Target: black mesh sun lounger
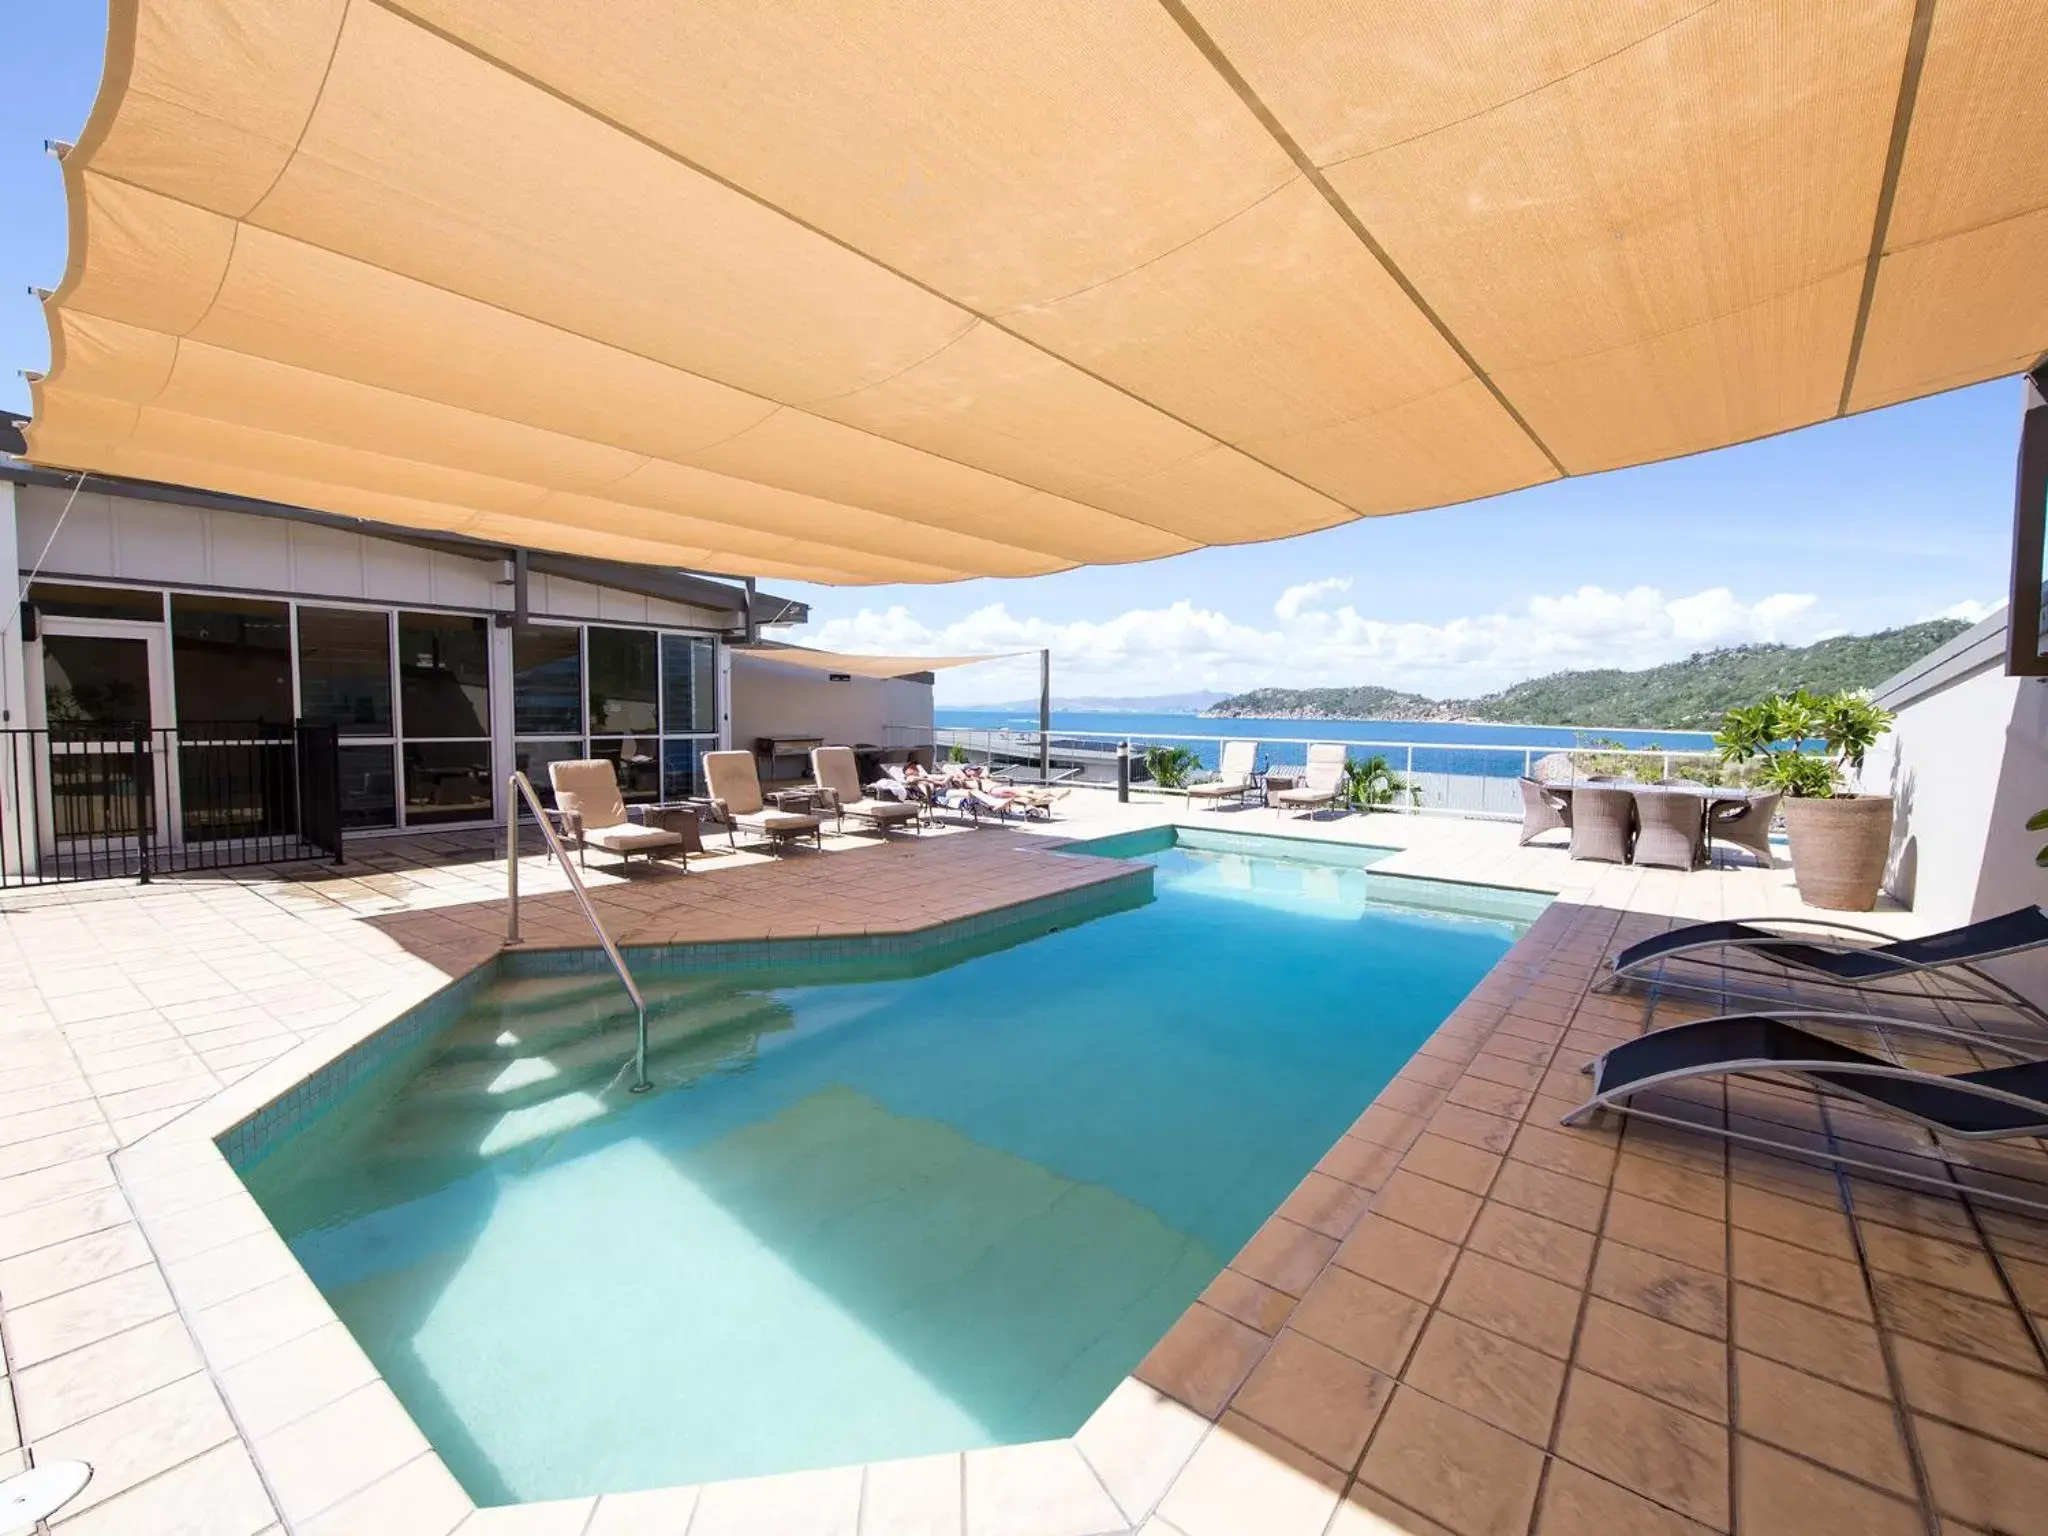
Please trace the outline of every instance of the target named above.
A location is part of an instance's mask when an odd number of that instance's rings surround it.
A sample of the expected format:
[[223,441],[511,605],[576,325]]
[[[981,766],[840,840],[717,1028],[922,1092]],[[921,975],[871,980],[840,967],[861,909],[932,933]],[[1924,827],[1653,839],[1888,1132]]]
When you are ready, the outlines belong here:
[[[1867,939],[1885,936],[1829,920],[1797,918],[1716,921],[1685,926],[1638,942],[1617,954],[1601,987],[1611,987],[1659,963],[1679,958],[1701,958],[1704,950],[1730,950],[1775,963],[1816,980],[1850,988],[1948,970],[1967,977],[1982,998],[2018,1007],[2037,1020],[2048,1022],[2048,1013],[1977,968],[1981,962],[2048,946],[2048,913],[2032,906],[1925,937],[1858,946],[1829,941],[1829,934],[1853,933]],[[1776,929],[1814,929],[1812,938]]]
[[[1766,1074],[1793,1077],[1852,1097],[1960,1138],[1989,1139],[2048,1134],[2048,1061],[2024,1059],[2006,1065],[1947,1076],[1908,1068],[1839,1043],[1774,1016],[1743,1014],[1692,1022],[1656,1031],[1609,1050],[1593,1064],[1594,1096],[1563,1119],[1566,1125],[1580,1123],[1601,1107],[1624,1108],[1631,1096],[1655,1087],[1701,1077]],[[1838,1014],[1800,1013],[1789,1016],[1955,1037],[1951,1032],[1901,1022]],[[2018,1054],[1980,1039],[1971,1043],[2006,1054]]]

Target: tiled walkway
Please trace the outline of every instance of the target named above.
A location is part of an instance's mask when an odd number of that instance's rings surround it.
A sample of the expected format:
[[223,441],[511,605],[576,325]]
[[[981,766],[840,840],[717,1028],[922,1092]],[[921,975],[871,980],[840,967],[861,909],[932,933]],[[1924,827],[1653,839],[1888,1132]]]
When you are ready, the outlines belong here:
[[[1640,1120],[1572,1131],[1556,1123],[1587,1091],[1580,1065],[1613,1043],[1708,1010],[1585,990],[1611,948],[1664,925],[1610,909],[1559,903],[1405,1069],[1138,1372],[1138,1377],[1217,1422],[1159,1507],[1159,1533],[1565,1532],[1889,1533],[2048,1530],[2047,1227],[1977,1199],[1916,1194]],[[1919,1140],[1896,1125],[1785,1089],[1714,1086],[1665,1105],[1705,1124],[1832,1144],[1879,1161]],[[1966,1186],[2017,1175],[2048,1199],[2048,1159],[1977,1149]]]
[[[1215,824],[1401,846],[1387,870],[1562,889],[1566,894],[1424,1048],[1076,1441],[691,1492],[473,1512],[366,1365],[208,1146],[179,1140],[180,1127],[331,1040],[395,1013],[498,947],[504,868],[473,835],[360,846],[344,870],[306,868],[279,878],[94,887],[0,898],[0,1323],[21,1437],[39,1461],[83,1456],[98,1472],[60,1533],[251,1532],[293,1530],[587,1536],[924,1530],[1076,1536],[1141,1527],[1149,1533],[1613,1532],[2048,1532],[2048,1362],[2035,1313],[2048,1314],[2048,1228],[1972,1198],[1918,1195],[1642,1122],[1565,1132],[1555,1120],[1586,1088],[1578,1065],[1606,1044],[1701,1011],[1663,999],[1585,995],[1613,945],[1681,917],[1798,910],[1783,871],[1642,872],[1575,865],[1497,825],[1385,816],[1281,827],[1252,811]],[[894,929],[1006,904],[1089,877],[1087,862],[1050,857],[1042,837],[1155,821],[1165,812],[1075,799],[1061,827],[950,832],[884,848],[863,837],[776,862],[723,854],[692,873],[592,874],[606,917],[639,940]],[[1686,1115],[1896,1148],[1893,1126],[1782,1091],[1710,1089],[1673,1106]],[[556,876],[526,860],[528,937],[585,943]],[[2040,1156],[1974,1153],[2028,1178]]]

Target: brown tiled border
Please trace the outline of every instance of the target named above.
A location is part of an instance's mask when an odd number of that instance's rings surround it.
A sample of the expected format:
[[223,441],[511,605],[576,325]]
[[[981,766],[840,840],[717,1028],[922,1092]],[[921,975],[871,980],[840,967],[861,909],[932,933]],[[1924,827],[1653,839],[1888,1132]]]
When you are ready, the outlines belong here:
[[[1138,1370],[1137,1377],[1216,1425],[1158,1509],[1160,1536],[1377,1530],[1372,1514],[1410,1531],[1485,1536],[1586,1531],[1876,1533],[2048,1530],[2048,1361],[2038,1309],[2048,1308],[2048,1227],[1957,1196],[1920,1194],[1636,1119],[1565,1131],[1557,1120],[1587,1094],[1582,1064],[1646,1028],[1713,1011],[1649,995],[1589,992],[1608,953],[1668,922],[1564,901],[1554,906],[1420,1050]],[[1677,1106],[1704,1125],[1748,1125],[1925,1151],[1918,1133],[1791,1089],[1716,1084]],[[2034,1179],[2048,1175],[2039,1147],[2011,1155]]]

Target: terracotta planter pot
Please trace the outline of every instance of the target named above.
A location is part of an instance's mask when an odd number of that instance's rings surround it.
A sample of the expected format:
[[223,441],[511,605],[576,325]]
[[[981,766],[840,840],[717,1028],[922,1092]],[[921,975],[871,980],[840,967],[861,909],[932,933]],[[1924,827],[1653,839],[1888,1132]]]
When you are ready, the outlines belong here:
[[1833,910],[1868,911],[1873,907],[1881,886],[1890,846],[1894,807],[1889,796],[1853,796],[1828,799],[1788,798],[1783,801],[1796,884],[1803,900],[1811,906]]

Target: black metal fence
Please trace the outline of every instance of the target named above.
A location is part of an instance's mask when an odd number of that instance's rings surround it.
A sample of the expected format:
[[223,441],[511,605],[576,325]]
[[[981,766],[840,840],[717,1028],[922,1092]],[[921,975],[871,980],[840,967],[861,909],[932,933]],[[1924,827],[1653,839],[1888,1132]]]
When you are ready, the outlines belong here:
[[208,722],[169,728],[100,725],[0,730],[0,888],[125,877],[147,882],[153,875],[342,857],[338,739],[334,725]]

